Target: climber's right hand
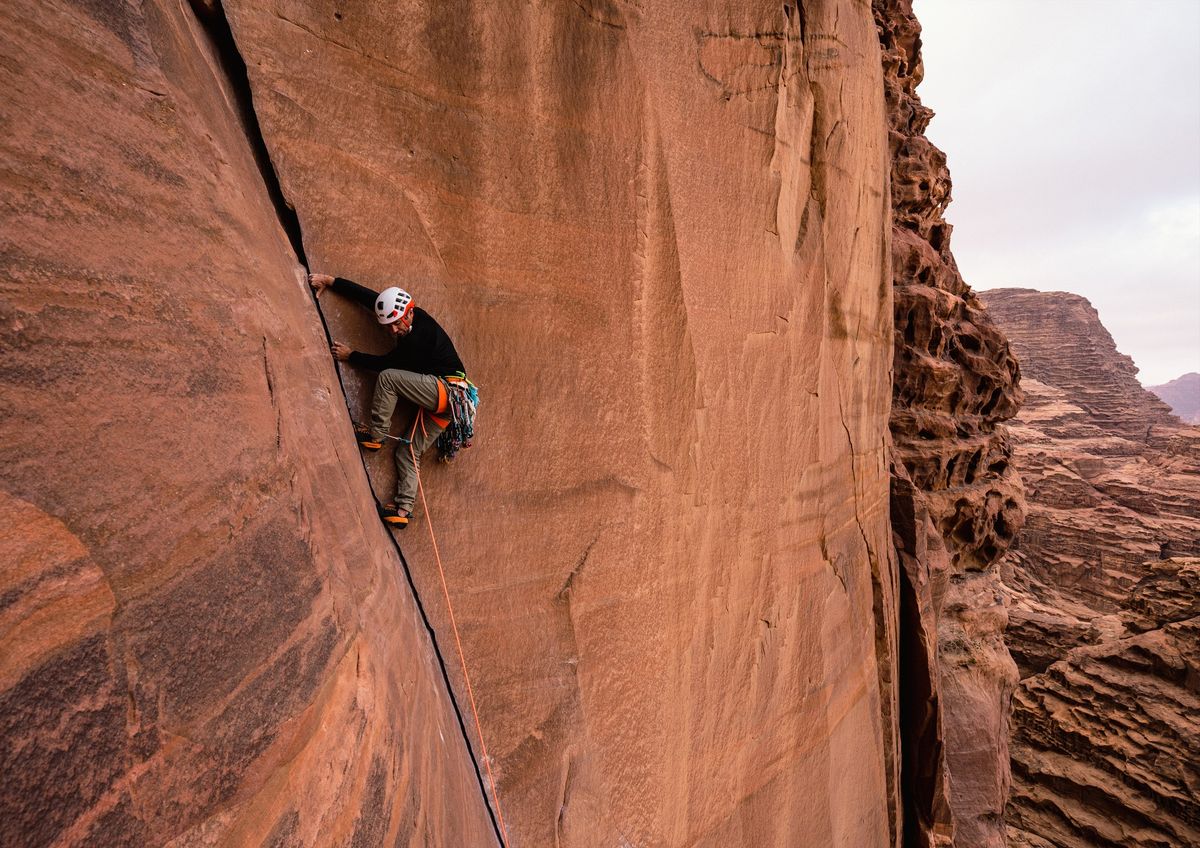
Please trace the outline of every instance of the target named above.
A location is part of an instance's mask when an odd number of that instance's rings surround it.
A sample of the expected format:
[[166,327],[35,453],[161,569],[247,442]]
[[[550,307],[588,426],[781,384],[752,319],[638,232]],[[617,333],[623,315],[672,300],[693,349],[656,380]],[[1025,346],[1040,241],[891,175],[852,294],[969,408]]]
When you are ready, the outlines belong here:
[[309,283],[318,298],[324,290],[333,284],[335,278],[331,275],[311,273],[308,276]]
[[331,345],[331,352],[335,359],[339,361],[347,361],[353,351],[350,347],[340,342],[334,341]]

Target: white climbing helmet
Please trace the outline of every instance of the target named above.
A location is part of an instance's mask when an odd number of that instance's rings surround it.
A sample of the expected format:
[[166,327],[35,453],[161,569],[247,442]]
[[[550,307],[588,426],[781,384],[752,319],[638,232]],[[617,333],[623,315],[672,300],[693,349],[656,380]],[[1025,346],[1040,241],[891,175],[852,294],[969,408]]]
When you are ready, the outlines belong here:
[[384,325],[388,325],[406,317],[412,308],[412,295],[398,287],[389,287],[380,293],[375,302],[375,312],[378,322]]

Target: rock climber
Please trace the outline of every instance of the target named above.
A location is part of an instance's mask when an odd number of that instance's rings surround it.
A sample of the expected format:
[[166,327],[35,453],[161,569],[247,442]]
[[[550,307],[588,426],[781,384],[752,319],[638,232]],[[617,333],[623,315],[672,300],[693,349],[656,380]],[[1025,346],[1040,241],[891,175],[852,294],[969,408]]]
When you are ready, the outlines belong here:
[[395,454],[398,475],[396,499],[380,508],[381,519],[390,525],[401,528],[409,524],[417,492],[420,457],[438,438],[450,422],[451,408],[448,388],[468,385],[464,366],[449,336],[429,314],[413,304],[412,295],[397,286],[377,292],[346,279],[323,274],[309,274],[310,285],[318,297],[328,288],[372,310],[378,322],[386,327],[395,340],[395,348],[385,355],[373,355],[357,351],[338,341],[332,341],[331,352],[335,359],[377,374],[368,427],[356,427],[356,437],[362,449],[371,452],[380,450],[390,437],[391,419],[401,398],[416,407],[412,428],[406,436],[399,438]]

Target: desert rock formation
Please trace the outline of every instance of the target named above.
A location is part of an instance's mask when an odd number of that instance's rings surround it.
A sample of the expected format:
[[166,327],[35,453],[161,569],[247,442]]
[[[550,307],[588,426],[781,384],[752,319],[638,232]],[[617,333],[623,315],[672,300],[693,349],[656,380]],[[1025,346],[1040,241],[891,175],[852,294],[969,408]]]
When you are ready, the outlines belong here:
[[[450,651],[435,651],[416,599],[444,644],[449,638],[425,524],[435,521],[511,840],[515,846],[885,846],[899,843],[897,596],[889,521],[887,438],[892,359],[887,134],[878,34],[869,8],[844,0],[802,2],[473,4],[192,3],[9,2],[3,6],[0,331],[3,335],[3,525],[0,843],[29,845],[489,845],[497,841],[472,758],[482,741],[459,729],[462,677]],[[414,588],[375,511],[318,315],[296,260],[376,286],[403,281],[452,333],[483,394],[479,440],[455,466],[427,468],[430,508],[403,540]],[[363,318],[327,296],[320,307],[334,335],[363,347],[383,342]],[[983,499],[956,511],[964,558],[993,546]],[[359,414],[368,385],[344,373],[352,413]],[[370,469],[380,489],[389,485],[382,457]]]
[[1182,425],[1157,398],[1139,386],[1132,361],[1119,352],[1088,301],[1074,294],[1001,288],[982,294],[991,312],[1011,340],[1023,368],[1027,400],[1013,427],[1017,464],[1027,484],[1030,506],[1026,527],[1002,566],[1009,604],[1008,642],[1022,672],[1013,713],[1013,794],[1008,815],[1012,845],[1157,847],[1200,843],[1200,690],[1197,686],[1200,625],[1200,429]]
[[901,730],[903,734],[907,845],[1004,846],[1002,815],[1008,793],[1008,708],[1017,673],[1002,640],[1005,618],[995,565],[1022,526],[1023,508],[1020,480],[1010,464],[1011,444],[1003,423],[1020,406],[1019,371],[1005,338],[959,273],[950,248],[951,226],[941,217],[950,200],[951,184],[944,154],[923,136],[932,114],[914,91],[921,80],[920,29],[907,2],[877,2],[874,7],[883,46],[892,160],[892,275],[894,294],[894,392],[890,424],[893,443],[892,517],[901,588]]
[[[401,278],[452,333],[482,395],[480,438],[456,466],[428,468],[429,511],[403,541],[437,632],[448,628],[424,521],[435,523],[512,843],[527,846],[884,844],[892,838],[894,780],[886,769],[893,738],[885,673],[893,651],[883,426],[888,409],[891,312],[885,297],[887,152],[877,40],[871,16],[849,2],[690,4],[427,4],[401,14],[377,6],[338,14],[330,6],[227,2],[233,34],[249,69],[256,110],[286,197],[296,206],[312,267],[380,287]],[[359,347],[379,343],[377,331],[330,302],[331,331]],[[348,374],[356,413],[370,387]],[[389,485],[383,456],[373,465],[380,490]]]
[[196,17],[177,3],[11,2],[0,7],[0,163],[0,342],[2,346],[0,555],[0,845],[488,845],[494,833],[441,671],[394,546],[377,521],[319,321],[237,113],[238,98]]
[[1163,384],[1146,388],[1171,407],[1173,413],[1187,424],[1200,424],[1200,373],[1190,372]]

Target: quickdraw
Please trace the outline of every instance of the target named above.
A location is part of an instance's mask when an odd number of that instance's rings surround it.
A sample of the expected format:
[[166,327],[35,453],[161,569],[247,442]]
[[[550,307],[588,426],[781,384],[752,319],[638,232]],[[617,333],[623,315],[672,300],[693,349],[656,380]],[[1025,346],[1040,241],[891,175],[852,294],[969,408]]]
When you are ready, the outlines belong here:
[[465,377],[449,377],[444,380],[449,403],[450,422],[437,440],[438,458],[440,462],[451,462],[460,451],[471,446],[474,435],[475,418],[479,399],[478,388]]

